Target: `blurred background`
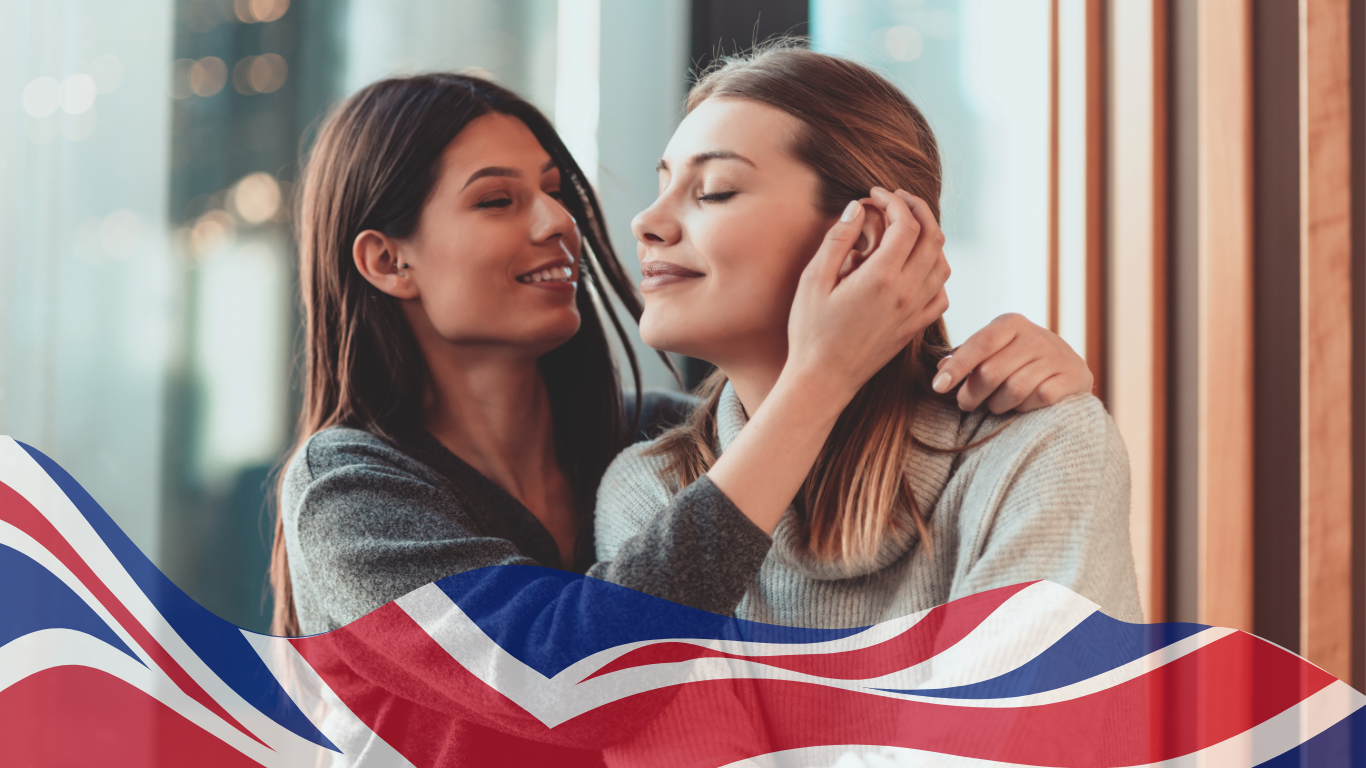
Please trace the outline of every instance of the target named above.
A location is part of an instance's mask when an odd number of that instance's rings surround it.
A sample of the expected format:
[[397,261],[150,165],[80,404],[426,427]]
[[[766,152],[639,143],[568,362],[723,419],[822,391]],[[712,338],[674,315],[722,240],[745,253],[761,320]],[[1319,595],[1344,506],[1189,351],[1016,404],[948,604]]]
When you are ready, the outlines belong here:
[[[1003,312],[1018,312],[1057,331],[1086,356],[1130,449],[1134,480],[1133,535],[1147,619],[1200,621],[1253,630],[1360,684],[1363,669],[1362,312],[1362,9],[1343,0],[1304,0],[1319,11],[1300,17],[1295,0],[1225,2],[1142,0],[37,0],[0,0],[0,431],[36,446],[72,473],[174,581],[214,612],[257,632],[268,628],[269,477],[290,441],[299,400],[299,321],[291,207],[299,160],[331,106],[380,77],[434,70],[476,70],[520,92],[550,116],[600,192],[614,243],[635,271],[629,219],[655,197],[655,162],[678,122],[691,76],[715,57],[782,33],[806,36],[814,48],[864,61],[892,79],[925,111],[939,139],[946,169],[943,214],[951,266],[949,332],[957,343]],[[647,386],[679,387],[642,345]],[[692,381],[702,374],[697,361],[680,361]]]

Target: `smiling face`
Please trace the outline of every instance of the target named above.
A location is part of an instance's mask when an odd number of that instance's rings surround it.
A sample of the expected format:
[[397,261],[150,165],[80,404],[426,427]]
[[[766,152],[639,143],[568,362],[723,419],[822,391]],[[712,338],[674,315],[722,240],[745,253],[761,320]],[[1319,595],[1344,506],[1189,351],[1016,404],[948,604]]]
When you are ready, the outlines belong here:
[[818,175],[788,151],[801,126],[797,119],[773,107],[742,99],[710,98],[693,109],[674,134],[659,164],[660,197],[632,221],[642,267],[644,310],[640,326],[643,340],[650,346],[707,360],[726,369],[731,361],[785,360],[788,316],[800,275],[835,219],[818,209]]
[[526,125],[515,117],[493,112],[470,122],[446,148],[441,158],[440,176],[423,209],[416,233],[396,243],[398,264],[406,264],[417,302],[406,302],[405,311],[419,338],[437,337],[454,345],[505,345],[535,357],[566,342],[579,328],[580,318],[576,303],[580,238],[574,220],[560,202],[560,171]]

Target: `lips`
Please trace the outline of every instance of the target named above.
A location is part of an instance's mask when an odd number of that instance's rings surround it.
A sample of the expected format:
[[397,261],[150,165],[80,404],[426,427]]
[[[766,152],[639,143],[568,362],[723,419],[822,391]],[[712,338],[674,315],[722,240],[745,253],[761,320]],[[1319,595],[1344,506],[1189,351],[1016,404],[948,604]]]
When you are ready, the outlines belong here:
[[651,261],[642,263],[642,277],[641,288],[643,292],[705,276],[703,274],[672,263],[658,260]]

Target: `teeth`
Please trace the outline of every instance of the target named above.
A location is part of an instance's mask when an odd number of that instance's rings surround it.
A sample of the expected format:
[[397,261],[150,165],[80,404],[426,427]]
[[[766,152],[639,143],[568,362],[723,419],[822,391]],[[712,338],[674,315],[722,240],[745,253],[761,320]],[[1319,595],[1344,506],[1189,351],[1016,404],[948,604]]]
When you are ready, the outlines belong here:
[[543,269],[517,278],[519,282],[528,283],[532,283],[550,281],[572,281],[573,272],[570,267],[565,266]]

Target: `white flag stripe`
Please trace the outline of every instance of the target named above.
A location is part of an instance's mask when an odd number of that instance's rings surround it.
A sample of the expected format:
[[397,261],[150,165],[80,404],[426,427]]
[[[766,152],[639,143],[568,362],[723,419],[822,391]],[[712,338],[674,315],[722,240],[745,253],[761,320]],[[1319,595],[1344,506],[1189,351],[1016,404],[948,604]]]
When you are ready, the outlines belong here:
[[[284,728],[243,699],[213,672],[174,630],[59,486],[28,453],[11,438],[0,436],[0,480],[20,494],[52,523],[99,580],[185,672],[232,717],[278,753],[292,750],[296,741],[306,741]],[[132,640],[105,610],[100,613],[125,640]],[[129,642],[145,660],[149,660],[144,648]],[[233,733],[242,736],[239,730],[224,722]],[[208,714],[223,722],[218,716],[207,710]],[[84,595],[94,598],[86,589]]]
[[[397,600],[399,606],[461,665],[550,727],[608,703],[644,692],[698,680],[743,678],[802,682],[904,699],[903,695],[867,689],[871,687],[947,687],[961,680],[988,679],[1026,664],[1096,610],[1095,604],[1058,585],[1042,582],[1023,589],[949,651],[904,671],[867,680],[840,680],[784,669],[753,661],[710,657],[680,662],[628,668],[589,680],[579,681],[624,654],[659,641],[633,643],[601,651],[548,678],[502,649],[437,586],[427,585]],[[1113,671],[1108,677],[1072,685],[1061,695],[1047,693],[1009,699],[1000,704],[958,700],[934,699],[938,703],[966,707],[997,706],[1027,706],[1083,696],[1140,674],[1200,646],[1189,642],[1164,655],[1158,652]],[[675,641],[745,656],[758,646],[771,651],[772,644],[696,639]],[[1004,611],[1004,620],[1019,622],[1030,628],[1023,639],[1009,632],[1009,626],[996,618]],[[982,658],[990,659],[983,672],[976,668]],[[800,651],[787,645],[788,654]],[[972,667],[965,674],[958,666]]]
[[[244,636],[277,679],[281,681],[293,700],[331,742],[345,753],[358,736],[364,736],[366,765],[375,768],[414,768],[411,762],[385,742],[349,709],[286,639],[240,630]],[[333,755],[331,751],[298,738],[291,746],[292,754],[281,765],[327,765],[326,760],[320,760],[319,755]]]
[[146,664],[156,666],[154,661],[83,583],[53,554],[24,532],[0,519],[0,543],[11,548],[32,559],[68,587],[103,620],[106,625]]
[[902,698],[936,704],[991,708],[1004,708],[1038,706],[1081,698],[1138,678],[1229,635],[1234,634],[1237,630],[1222,628],[1209,628],[1157,650],[1131,662],[1078,682],[1052,690],[1022,696],[987,699],[957,699],[915,694],[901,694]]

